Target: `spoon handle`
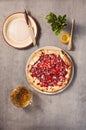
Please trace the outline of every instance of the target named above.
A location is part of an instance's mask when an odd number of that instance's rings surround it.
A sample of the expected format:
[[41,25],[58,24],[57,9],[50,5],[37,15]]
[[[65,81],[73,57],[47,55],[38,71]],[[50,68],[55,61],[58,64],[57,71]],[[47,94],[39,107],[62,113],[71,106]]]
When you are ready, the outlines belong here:
[[68,46],[67,50],[68,48],[68,50],[72,50],[72,45],[73,39],[72,41],[73,37],[73,33],[75,21],[76,20],[72,19],[72,23],[70,36],[70,40]]

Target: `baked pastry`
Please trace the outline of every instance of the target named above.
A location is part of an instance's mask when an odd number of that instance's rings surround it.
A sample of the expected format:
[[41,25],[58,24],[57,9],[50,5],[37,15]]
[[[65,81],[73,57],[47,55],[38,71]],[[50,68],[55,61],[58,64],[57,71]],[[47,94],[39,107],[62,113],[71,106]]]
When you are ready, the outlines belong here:
[[27,74],[27,79],[28,79],[30,84],[35,88],[38,90],[40,90],[42,92],[53,93],[61,90],[65,88],[69,82],[70,79],[72,75],[72,62],[70,58],[63,50],[59,49],[41,49],[37,51],[32,55],[32,56],[28,63],[26,72]]

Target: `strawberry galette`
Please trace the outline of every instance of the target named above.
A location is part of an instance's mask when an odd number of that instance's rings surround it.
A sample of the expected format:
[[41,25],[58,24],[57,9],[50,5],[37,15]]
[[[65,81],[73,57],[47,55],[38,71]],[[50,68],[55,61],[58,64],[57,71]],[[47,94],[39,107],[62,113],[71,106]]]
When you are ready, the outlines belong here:
[[26,74],[27,72],[27,77],[31,85],[35,88],[43,92],[52,93],[59,91],[66,87],[69,82],[70,79],[72,74],[72,62],[70,58],[63,50],[59,49],[41,49],[37,51],[32,55],[32,56],[29,61],[27,65]]

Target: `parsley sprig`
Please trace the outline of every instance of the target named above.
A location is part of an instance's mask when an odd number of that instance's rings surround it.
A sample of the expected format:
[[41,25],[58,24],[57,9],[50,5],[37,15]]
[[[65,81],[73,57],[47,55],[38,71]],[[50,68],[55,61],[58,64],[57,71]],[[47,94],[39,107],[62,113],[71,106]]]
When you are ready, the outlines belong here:
[[47,22],[51,25],[52,29],[55,33],[56,35],[60,34],[60,33],[63,29],[63,28],[67,26],[66,15],[66,14],[62,16],[60,14],[58,17],[53,13],[52,12],[46,16],[46,18]]

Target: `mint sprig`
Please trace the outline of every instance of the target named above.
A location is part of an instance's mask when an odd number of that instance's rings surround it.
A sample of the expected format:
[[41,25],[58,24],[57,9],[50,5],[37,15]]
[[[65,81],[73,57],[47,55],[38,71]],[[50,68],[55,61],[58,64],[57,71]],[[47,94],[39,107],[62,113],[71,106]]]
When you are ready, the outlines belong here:
[[60,33],[63,29],[64,28],[67,26],[66,15],[66,14],[62,16],[60,15],[57,17],[54,13],[50,12],[52,13],[49,13],[46,17],[47,22],[51,25],[52,30],[54,31],[56,35],[60,34]]

